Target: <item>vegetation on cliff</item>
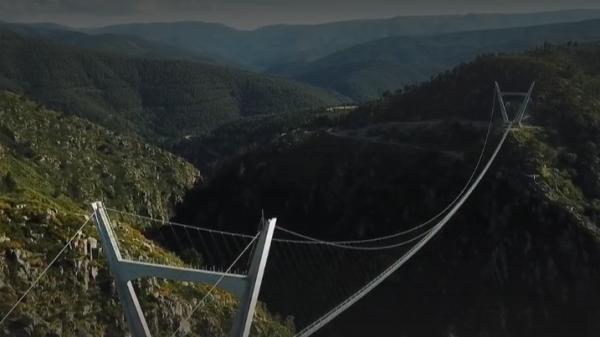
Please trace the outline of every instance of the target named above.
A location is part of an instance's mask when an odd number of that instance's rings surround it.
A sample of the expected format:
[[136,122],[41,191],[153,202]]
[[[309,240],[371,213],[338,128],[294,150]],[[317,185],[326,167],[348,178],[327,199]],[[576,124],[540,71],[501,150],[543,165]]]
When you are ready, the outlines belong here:
[[[175,204],[181,201],[187,189],[202,178],[194,167],[173,155],[133,138],[120,135],[79,118],[52,111],[15,94],[2,92],[0,96],[0,253],[0,312],[4,315],[90,214],[90,201],[103,200],[108,206],[159,218],[169,218],[173,213]],[[126,334],[127,326],[91,220],[63,255],[26,299],[0,328],[0,336],[122,336]],[[168,335],[177,328],[197,302],[209,289],[210,285],[196,286],[150,279],[135,283],[152,331],[157,335]],[[208,301],[198,310],[189,324],[184,322],[184,330],[197,335],[226,336],[238,301],[227,293],[218,291],[214,295],[218,300]],[[173,265],[183,264],[179,257],[145,238],[139,222],[122,223],[122,240],[128,241],[128,249],[140,256]],[[257,336],[290,336],[291,327],[274,322],[265,308],[261,306],[253,332]]]

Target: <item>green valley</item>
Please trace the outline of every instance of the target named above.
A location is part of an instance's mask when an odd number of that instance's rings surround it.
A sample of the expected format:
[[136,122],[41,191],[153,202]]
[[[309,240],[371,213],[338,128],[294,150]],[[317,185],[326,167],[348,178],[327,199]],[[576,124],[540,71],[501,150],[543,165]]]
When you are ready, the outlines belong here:
[[121,132],[135,132],[154,144],[164,144],[191,135],[202,134],[223,123],[245,116],[270,113],[282,113],[338,104],[342,98],[329,92],[285,80],[219,66],[179,61],[167,61],[131,58],[101,53],[97,53],[25,38],[8,31],[1,31],[0,36],[0,88],[27,95],[42,103],[70,114],[86,118],[99,124]]

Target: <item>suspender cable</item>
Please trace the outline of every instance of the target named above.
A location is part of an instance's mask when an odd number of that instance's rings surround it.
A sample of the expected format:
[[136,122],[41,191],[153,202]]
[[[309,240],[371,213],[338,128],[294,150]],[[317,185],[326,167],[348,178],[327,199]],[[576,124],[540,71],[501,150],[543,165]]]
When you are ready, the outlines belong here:
[[461,207],[479,184],[487,172],[503,145],[511,128],[512,124],[511,122],[504,132],[500,141],[483,169],[479,174],[471,186],[456,204],[453,209],[428,232],[426,236],[401,257],[380,274],[358,291],[310,325],[299,332],[295,337],[307,337],[311,335],[351,306],[366,295],[403,265],[439,232]]
[[[388,235],[368,239],[356,240],[334,241],[326,241],[304,235],[289,230],[287,232],[311,241],[325,243],[326,242],[350,247],[353,245],[381,241],[391,239],[407,234],[411,233],[424,227],[432,223],[446,213],[462,196],[469,187],[475,176],[484,156],[491,133],[495,113],[496,99],[496,93],[494,90],[494,97],[486,134],[482,148],[475,166],[469,178],[463,187],[454,199],[444,208],[431,218],[419,224],[411,226],[409,229],[398,232]],[[393,248],[398,247],[395,245],[388,245],[388,248]],[[286,228],[278,226],[278,229],[283,230]]]

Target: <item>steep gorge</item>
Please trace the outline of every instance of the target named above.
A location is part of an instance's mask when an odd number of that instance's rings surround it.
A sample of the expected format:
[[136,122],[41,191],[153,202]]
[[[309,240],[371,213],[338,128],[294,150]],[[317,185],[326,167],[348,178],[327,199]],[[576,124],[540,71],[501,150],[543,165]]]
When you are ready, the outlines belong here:
[[[599,47],[592,45],[575,47],[548,47],[524,54],[481,58],[444,74],[426,84],[409,87],[403,92],[366,105],[335,120],[333,132],[330,123],[298,128],[284,134],[273,132],[273,140],[222,162],[214,176],[188,196],[178,212],[178,220],[194,223],[209,223],[226,229],[251,230],[240,225],[262,208],[283,226],[326,239],[365,238],[401,230],[410,224],[424,220],[449,202],[469,175],[484,136],[482,128],[492,103],[492,82],[497,79],[506,90],[523,91],[534,79],[537,83],[528,128],[514,130],[495,164],[477,192],[437,238],[391,279],[321,332],[322,336],[507,336],[589,336],[599,333],[600,274],[596,267],[600,261],[599,210],[600,154]],[[406,124],[421,123],[425,126],[407,129]],[[339,134],[362,135],[342,139]]]

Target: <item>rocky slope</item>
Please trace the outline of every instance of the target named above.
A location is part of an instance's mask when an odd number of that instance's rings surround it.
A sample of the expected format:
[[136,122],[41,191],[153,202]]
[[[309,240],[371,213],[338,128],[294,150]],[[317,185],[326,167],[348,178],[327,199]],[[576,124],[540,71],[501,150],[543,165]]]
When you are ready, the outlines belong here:
[[[0,312],[4,315],[55,255],[90,213],[89,202],[102,199],[108,206],[160,218],[166,218],[173,214],[174,205],[182,199],[186,190],[201,179],[197,170],[177,157],[133,138],[122,136],[86,121],[49,110],[20,96],[2,91],[0,95],[0,281]],[[104,260],[93,224],[89,223],[40,283],[0,328],[0,336],[123,336],[128,332],[112,279]],[[208,290],[209,286],[193,286],[150,279],[136,284],[151,329],[155,335],[170,335],[195,304]],[[210,301],[196,313],[193,320],[183,330],[196,335],[226,336],[237,301],[225,292],[217,292],[218,301]],[[138,256],[152,256],[155,261],[171,264],[182,264],[178,256],[145,239],[139,223],[124,223],[126,236],[122,238],[130,245],[130,250]],[[265,309],[261,309],[253,332],[254,336],[290,336],[290,327],[274,322]]]

